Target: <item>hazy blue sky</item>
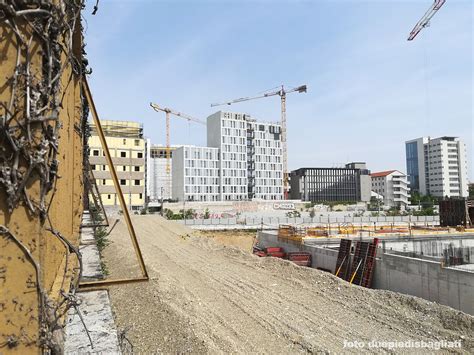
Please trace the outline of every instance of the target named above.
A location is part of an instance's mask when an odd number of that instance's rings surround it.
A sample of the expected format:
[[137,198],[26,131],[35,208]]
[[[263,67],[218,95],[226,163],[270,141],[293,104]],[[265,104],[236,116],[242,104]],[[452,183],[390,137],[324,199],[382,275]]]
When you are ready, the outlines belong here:
[[[406,170],[404,141],[424,135],[460,135],[468,145],[468,154],[471,164],[473,153],[473,5],[471,0],[449,0],[413,42],[407,42],[408,33],[434,0],[267,1],[263,0],[217,1],[101,0],[97,16],[89,15],[95,0],[89,0],[85,17],[87,52],[93,72],[90,82],[98,109],[103,119],[136,120],[144,123],[146,135],[155,143],[163,143],[165,139],[164,114],[155,113],[149,106],[150,100],[203,119],[217,110],[209,106],[213,102],[257,94],[282,84],[290,86],[308,84],[308,94],[289,94],[287,101],[289,169],[307,166],[337,166],[349,161],[366,161],[372,171],[391,169]],[[277,96],[223,107],[227,110],[245,112],[263,121],[278,121],[280,117],[280,102]],[[171,138],[172,144],[206,145],[205,127],[173,119]],[[474,178],[470,164],[470,178]]]

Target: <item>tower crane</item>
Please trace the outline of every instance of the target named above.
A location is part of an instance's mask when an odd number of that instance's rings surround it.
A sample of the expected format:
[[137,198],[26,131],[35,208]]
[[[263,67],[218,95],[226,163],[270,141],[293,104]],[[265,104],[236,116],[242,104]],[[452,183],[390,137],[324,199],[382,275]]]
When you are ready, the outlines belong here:
[[170,170],[170,154],[171,150],[170,145],[170,116],[173,115],[185,119],[189,122],[193,122],[201,124],[206,126],[206,122],[183,113],[176,111],[172,109],[160,106],[154,103],[150,103],[150,106],[157,112],[165,112],[166,116],[166,160],[167,158],[166,167],[166,172],[169,178]]
[[222,103],[217,103],[211,104],[211,107],[219,106],[224,105],[230,105],[236,103],[257,99],[269,97],[278,95],[281,99],[281,127],[282,131],[281,138],[283,154],[283,171],[284,193],[284,198],[287,199],[288,197],[288,176],[287,149],[287,145],[286,112],[286,95],[294,92],[303,93],[307,93],[307,85],[303,85],[287,90],[286,91],[282,84],[281,89],[274,91],[268,92],[261,95],[250,97],[244,97]]
[[434,0],[434,2],[424,15],[418,22],[409,34],[408,41],[412,41],[418,34],[421,30],[429,25],[431,19],[434,15],[442,6],[445,2],[447,0]]

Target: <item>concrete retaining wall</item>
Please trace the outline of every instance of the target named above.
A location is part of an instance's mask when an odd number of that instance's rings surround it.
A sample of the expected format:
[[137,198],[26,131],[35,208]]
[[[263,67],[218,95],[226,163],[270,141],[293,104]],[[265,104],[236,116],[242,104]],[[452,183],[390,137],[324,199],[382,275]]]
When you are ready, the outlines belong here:
[[[385,253],[379,248],[377,254],[379,258],[376,261],[373,279],[373,288],[393,291],[415,296],[455,308],[469,314],[474,315],[474,273],[462,270],[450,268],[443,268],[439,262],[419,259]],[[297,245],[283,242],[278,240],[276,233],[263,231],[258,233],[258,244],[263,247],[272,246],[282,246],[286,252],[297,251],[303,251],[310,252],[312,256],[312,267],[327,270],[334,274],[337,260],[338,250],[309,245]]]
[[379,289],[384,289],[412,295],[455,308],[467,313],[474,315],[474,273],[457,269],[443,268],[438,262],[407,257],[398,255],[384,254],[381,260],[377,260],[374,272],[373,287]]

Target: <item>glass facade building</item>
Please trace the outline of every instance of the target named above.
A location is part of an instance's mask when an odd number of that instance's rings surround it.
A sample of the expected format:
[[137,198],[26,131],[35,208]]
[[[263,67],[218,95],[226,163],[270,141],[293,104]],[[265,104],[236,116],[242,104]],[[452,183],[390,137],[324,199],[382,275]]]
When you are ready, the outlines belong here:
[[419,191],[420,187],[419,180],[419,171],[418,160],[419,162],[418,153],[418,141],[406,142],[406,158],[407,172],[410,188],[413,191]]
[[291,198],[314,202],[355,202],[365,200],[367,194],[362,191],[367,188],[370,197],[370,186],[364,187],[363,178],[370,179],[370,170],[363,168],[352,168],[349,163],[345,168],[303,168],[293,171],[290,176],[291,186]]

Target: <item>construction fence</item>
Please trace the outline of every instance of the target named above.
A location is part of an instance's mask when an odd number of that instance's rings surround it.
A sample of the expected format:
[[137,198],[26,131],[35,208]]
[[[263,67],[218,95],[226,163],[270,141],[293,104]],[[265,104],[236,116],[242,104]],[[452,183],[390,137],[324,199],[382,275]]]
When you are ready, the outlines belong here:
[[359,217],[345,216],[343,217],[320,216],[312,218],[306,217],[295,218],[283,217],[244,218],[193,219],[179,221],[184,224],[191,226],[228,226],[265,227],[272,227],[277,228],[281,224],[304,225],[320,225],[335,224],[358,225],[372,225],[376,224],[383,225],[405,225],[434,226],[439,225],[439,216],[402,216],[390,217],[386,216],[372,217]]

